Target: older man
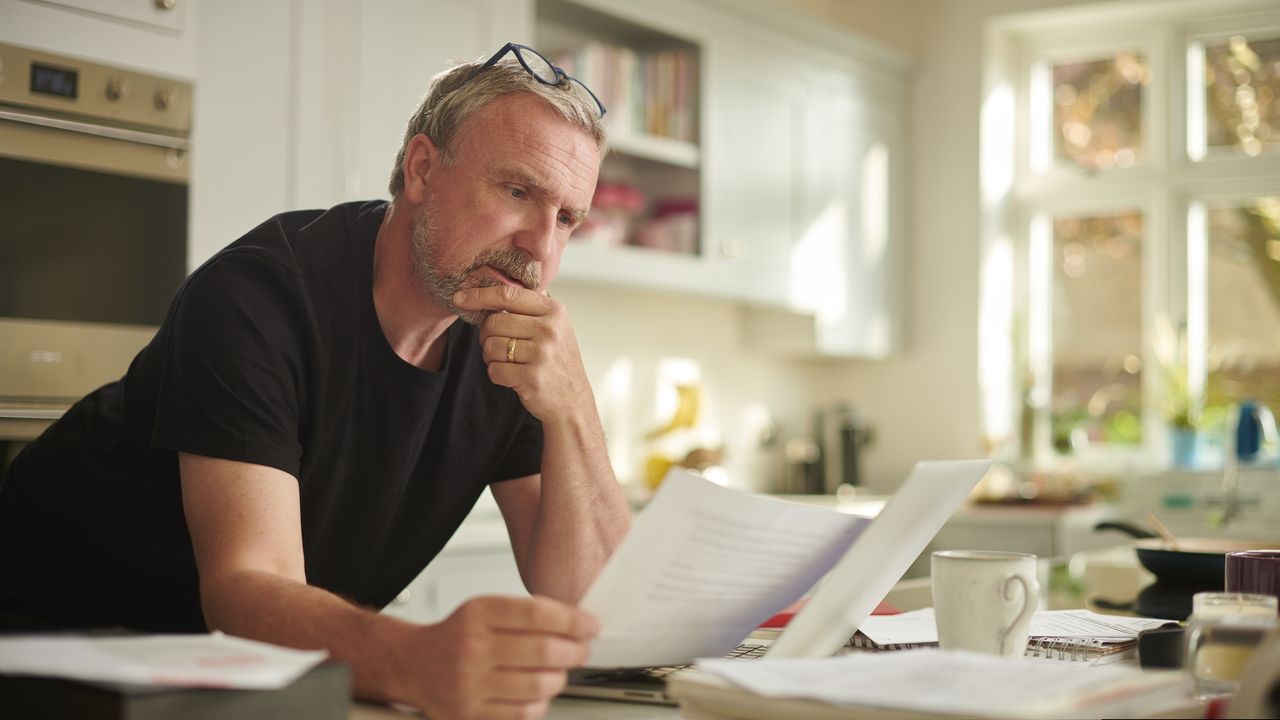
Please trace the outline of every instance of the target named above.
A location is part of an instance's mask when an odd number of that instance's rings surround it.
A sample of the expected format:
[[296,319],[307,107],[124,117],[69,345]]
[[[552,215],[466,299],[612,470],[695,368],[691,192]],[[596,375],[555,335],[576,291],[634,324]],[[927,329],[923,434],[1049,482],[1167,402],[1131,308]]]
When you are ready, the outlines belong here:
[[[409,703],[436,717],[526,717],[540,714],[564,682],[566,668],[582,663],[596,620],[574,606],[629,526],[627,511],[608,461],[594,401],[566,310],[546,293],[569,235],[588,212],[603,150],[602,107],[587,89],[528,48],[509,44],[486,63],[461,65],[439,75],[408,129],[391,181],[392,200],[279,214],[205,262],[181,287],[156,338],[134,360],[126,377],[87,396],[16,459],[0,492],[0,624],[11,627],[125,626],[157,631],[217,630],[291,646],[321,647],[353,665],[357,694]],[[521,576],[534,597],[473,599],[440,624],[422,626],[375,614],[440,551],[487,485],[502,509]]]

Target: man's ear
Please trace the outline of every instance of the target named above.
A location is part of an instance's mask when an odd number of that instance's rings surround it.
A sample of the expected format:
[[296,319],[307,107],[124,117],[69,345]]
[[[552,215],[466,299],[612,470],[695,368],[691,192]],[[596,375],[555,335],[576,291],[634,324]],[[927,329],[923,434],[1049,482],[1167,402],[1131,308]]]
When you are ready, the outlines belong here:
[[412,138],[406,147],[402,170],[404,182],[404,195],[407,200],[416,205],[425,200],[431,175],[443,166],[442,152],[431,139],[420,133]]

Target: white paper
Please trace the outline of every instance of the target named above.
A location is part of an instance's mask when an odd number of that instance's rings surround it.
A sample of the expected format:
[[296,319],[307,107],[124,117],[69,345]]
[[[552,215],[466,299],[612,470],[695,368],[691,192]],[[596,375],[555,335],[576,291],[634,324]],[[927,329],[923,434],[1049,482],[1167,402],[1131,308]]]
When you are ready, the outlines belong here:
[[[1036,611],[1031,618],[1029,635],[1033,638],[1087,638],[1107,642],[1122,642],[1135,639],[1139,632],[1169,624],[1166,620],[1101,615],[1087,610]],[[933,608],[926,608],[896,615],[874,616],[867,619],[859,628],[862,633],[880,645],[907,643],[934,643],[938,641]]]
[[1105,705],[1119,716],[1124,714],[1126,697],[1136,700],[1157,690],[1164,696],[1186,698],[1188,682],[1181,672],[1156,673],[1121,667],[1083,668],[1060,664],[1026,662],[1019,659],[962,652],[926,649],[888,653],[860,653],[836,658],[771,660],[736,662],[718,659],[698,660],[696,668],[763,696],[811,699],[832,704],[890,708],[920,712],[962,716],[1011,717],[1088,715],[1088,709]]
[[587,667],[653,666],[691,662],[695,657],[726,654],[766,619],[803,595],[834,563],[868,523],[869,519],[722,488],[686,471],[671,472],[580,604],[600,619],[603,631],[592,643]]
[[273,689],[284,688],[327,657],[327,651],[302,651],[214,633],[209,635],[147,635],[116,637],[102,637],[78,635],[34,635],[0,636],[0,673],[52,677],[86,681],[115,682],[156,686]]

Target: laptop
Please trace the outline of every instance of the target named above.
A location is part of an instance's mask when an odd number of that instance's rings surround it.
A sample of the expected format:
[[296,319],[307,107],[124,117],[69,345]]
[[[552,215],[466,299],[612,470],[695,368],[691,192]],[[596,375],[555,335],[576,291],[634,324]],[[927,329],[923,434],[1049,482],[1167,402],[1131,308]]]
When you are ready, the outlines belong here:
[[[728,655],[731,659],[825,657],[836,654],[921,553],[950,516],[960,506],[992,464],[990,460],[919,462],[908,478],[829,571],[803,607],[774,641],[749,639]],[[677,701],[666,693],[666,677],[687,670],[688,665],[616,670],[582,668],[571,671],[563,696],[675,705]]]

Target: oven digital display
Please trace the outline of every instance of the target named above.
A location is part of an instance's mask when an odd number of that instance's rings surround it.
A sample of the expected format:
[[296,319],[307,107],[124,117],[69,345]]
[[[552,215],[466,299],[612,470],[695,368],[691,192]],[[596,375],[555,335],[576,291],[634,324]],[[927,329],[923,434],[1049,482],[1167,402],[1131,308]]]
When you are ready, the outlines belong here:
[[33,63],[31,66],[30,91],[34,93],[40,93],[73,99],[77,98],[78,82],[78,72],[72,70]]

